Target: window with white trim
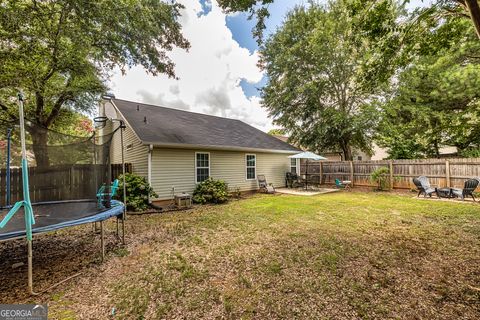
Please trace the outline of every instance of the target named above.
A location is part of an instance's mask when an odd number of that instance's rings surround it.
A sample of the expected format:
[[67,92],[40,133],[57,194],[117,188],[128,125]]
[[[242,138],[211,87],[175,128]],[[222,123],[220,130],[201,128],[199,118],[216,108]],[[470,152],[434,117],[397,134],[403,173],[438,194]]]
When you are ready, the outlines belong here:
[[290,168],[290,172],[293,173],[297,174],[299,173],[298,170],[298,159],[292,158],[289,160],[291,161]]
[[246,158],[245,156],[246,162],[246,179],[249,180],[256,180],[256,155],[254,154],[246,154]]
[[199,183],[204,181],[207,180],[210,175],[210,155],[211,154],[207,153],[196,152],[195,155],[195,179],[196,183]]

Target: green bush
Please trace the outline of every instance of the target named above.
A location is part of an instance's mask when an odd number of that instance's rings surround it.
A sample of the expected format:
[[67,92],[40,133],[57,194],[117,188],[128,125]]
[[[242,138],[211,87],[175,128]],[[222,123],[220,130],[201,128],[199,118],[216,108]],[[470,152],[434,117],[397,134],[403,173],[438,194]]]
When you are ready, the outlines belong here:
[[[135,211],[143,211],[148,209],[149,205],[148,201],[149,197],[157,197],[157,195],[147,181],[145,177],[143,177],[130,173],[125,174],[126,189],[126,193],[127,209]],[[119,181],[119,187],[118,194],[117,198],[121,201],[123,200],[123,177],[121,174],[118,179]]]
[[197,185],[193,193],[193,202],[203,204],[208,203],[222,203],[228,201],[228,186],[226,182],[222,180],[215,180],[210,177],[208,179],[198,184]]
[[371,181],[377,184],[377,190],[381,190],[379,191],[386,190],[389,186],[389,178],[388,173],[389,175],[389,169],[386,167],[380,167],[373,172],[371,173],[370,178]]
[[470,158],[476,158],[480,157],[480,148],[469,148],[467,149],[466,149],[459,151],[459,155],[463,157]]

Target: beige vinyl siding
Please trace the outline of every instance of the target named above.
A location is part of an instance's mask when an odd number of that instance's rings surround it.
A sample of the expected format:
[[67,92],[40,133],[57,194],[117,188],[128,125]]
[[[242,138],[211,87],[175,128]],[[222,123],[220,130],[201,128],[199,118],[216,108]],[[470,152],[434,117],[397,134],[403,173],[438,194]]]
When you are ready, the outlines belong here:
[[168,199],[172,197],[172,188],[175,187],[175,193],[187,192],[191,193],[195,185],[194,164],[194,157],[195,151],[180,149],[160,149],[154,148],[152,155],[152,187],[157,194],[159,199]]
[[152,158],[152,186],[157,193],[160,199],[167,199],[172,197],[172,187],[175,187],[175,193],[187,192],[191,193],[195,186],[195,152],[210,152],[210,174],[213,178],[225,180],[231,189],[238,187],[243,191],[254,190],[258,189],[258,184],[256,180],[246,180],[246,165],[245,154],[256,154],[256,175],[264,174],[268,182],[277,187],[285,186],[285,174],[289,169],[289,163],[288,154],[261,153],[230,151],[176,149],[154,148]]
[[[126,122],[126,128],[124,131],[125,162],[132,164],[133,173],[146,177],[148,173],[148,146],[142,144],[140,140],[128,124]],[[122,162],[121,153],[121,138],[120,131],[117,131],[112,138],[111,155],[111,164],[118,164]],[[104,128],[103,132],[110,132],[119,125],[119,122],[113,122],[113,129],[111,126]],[[121,118],[121,116],[117,111],[117,118]],[[131,144],[133,146],[127,150],[127,146]]]

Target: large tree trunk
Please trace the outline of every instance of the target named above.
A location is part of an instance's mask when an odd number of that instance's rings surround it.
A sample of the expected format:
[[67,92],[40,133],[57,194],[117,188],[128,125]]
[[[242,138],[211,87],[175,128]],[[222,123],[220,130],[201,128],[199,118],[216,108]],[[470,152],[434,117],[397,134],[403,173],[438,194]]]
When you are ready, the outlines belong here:
[[37,167],[49,167],[49,160],[47,144],[48,140],[48,134],[47,130],[42,129],[34,127],[30,127],[29,130],[32,138],[33,150]]
[[464,2],[467,10],[470,16],[478,37],[480,38],[480,7],[478,1],[479,0],[465,0]]
[[349,161],[353,160],[353,155],[350,146],[348,144],[344,144],[341,148],[343,153],[344,159],[342,160]]

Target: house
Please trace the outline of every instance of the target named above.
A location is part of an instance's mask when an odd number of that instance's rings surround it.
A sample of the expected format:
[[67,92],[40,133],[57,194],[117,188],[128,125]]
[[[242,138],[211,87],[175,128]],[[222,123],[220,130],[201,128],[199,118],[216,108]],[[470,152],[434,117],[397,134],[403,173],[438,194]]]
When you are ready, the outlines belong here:
[[[123,119],[126,125],[124,136],[125,162],[132,163],[134,173],[146,177],[157,194],[159,200],[171,199],[173,195],[184,192],[191,193],[198,183],[210,177],[225,180],[231,189],[245,191],[258,190],[257,175],[262,174],[266,176],[267,181],[277,187],[285,186],[285,173],[291,170],[288,156],[300,152],[298,148],[279,140],[241,121],[175,109],[140,103],[111,98],[103,101],[100,105],[100,114],[115,119]],[[121,148],[120,135],[113,135],[111,157],[112,163],[121,163]],[[106,127],[107,132],[113,128]]]

